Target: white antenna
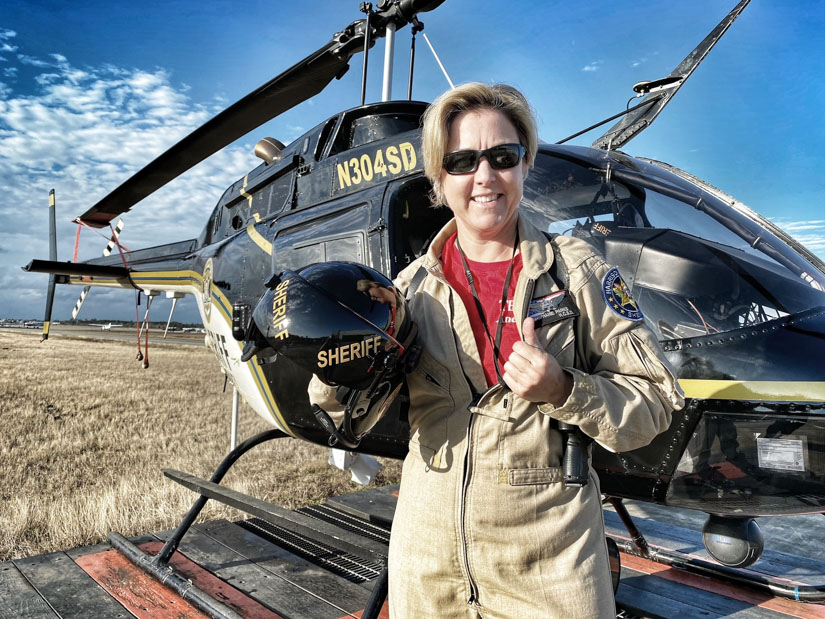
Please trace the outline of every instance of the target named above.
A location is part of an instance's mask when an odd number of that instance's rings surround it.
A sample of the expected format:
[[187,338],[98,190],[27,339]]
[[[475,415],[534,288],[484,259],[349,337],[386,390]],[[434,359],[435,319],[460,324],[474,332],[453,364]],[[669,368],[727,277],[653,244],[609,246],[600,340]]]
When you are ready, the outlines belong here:
[[437,54],[426,33],[422,32],[422,34],[437,62],[449,84],[451,89],[455,88],[454,84],[450,78],[439,57]]

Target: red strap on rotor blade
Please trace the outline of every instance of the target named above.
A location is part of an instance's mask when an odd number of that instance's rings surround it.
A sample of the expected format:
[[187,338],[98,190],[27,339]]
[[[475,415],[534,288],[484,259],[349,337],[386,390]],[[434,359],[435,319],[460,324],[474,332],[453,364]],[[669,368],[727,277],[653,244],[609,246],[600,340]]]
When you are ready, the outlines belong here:
[[80,234],[81,230],[81,225],[79,221],[76,233],[74,249],[73,256],[73,263],[77,263],[78,251]]

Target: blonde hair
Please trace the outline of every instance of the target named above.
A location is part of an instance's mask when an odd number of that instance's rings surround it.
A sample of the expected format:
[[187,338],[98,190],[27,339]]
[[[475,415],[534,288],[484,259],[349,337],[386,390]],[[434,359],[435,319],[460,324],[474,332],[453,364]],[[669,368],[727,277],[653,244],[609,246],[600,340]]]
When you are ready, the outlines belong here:
[[484,108],[501,111],[510,121],[518,134],[519,142],[527,150],[525,158],[529,168],[533,166],[538,145],[536,122],[531,108],[523,94],[511,86],[500,84],[490,85],[478,82],[474,82],[461,85],[442,94],[427,108],[422,121],[422,155],[425,175],[433,185],[432,197],[434,204],[445,204],[444,197],[441,185],[442,163],[447,147],[452,122],[459,114],[466,111]]

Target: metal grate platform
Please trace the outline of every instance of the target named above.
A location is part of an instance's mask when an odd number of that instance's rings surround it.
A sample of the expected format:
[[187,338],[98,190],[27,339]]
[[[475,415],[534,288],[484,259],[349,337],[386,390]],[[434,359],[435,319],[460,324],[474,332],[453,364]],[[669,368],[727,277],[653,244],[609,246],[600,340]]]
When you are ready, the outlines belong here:
[[375,579],[379,576],[383,568],[382,564],[376,561],[370,561],[300,535],[257,518],[253,518],[248,520],[236,522],[236,524],[275,544],[288,550],[314,564],[355,583],[360,583]]
[[389,544],[390,534],[389,528],[369,522],[329,505],[314,505],[297,509],[298,513],[303,513],[338,526],[350,531],[370,538],[382,543]]

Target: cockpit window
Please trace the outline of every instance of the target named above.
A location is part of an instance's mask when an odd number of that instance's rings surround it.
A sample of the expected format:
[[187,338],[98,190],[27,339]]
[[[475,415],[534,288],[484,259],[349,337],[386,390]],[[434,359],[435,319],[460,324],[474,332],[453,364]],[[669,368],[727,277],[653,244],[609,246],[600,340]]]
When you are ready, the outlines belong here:
[[416,113],[390,113],[372,114],[353,119],[348,125],[342,127],[336,137],[330,154],[334,154],[362,146],[401,133],[416,129],[420,126],[420,114]]
[[354,148],[368,144],[381,139],[418,128],[420,121],[419,114],[397,113],[395,114],[388,114],[372,115],[357,119],[352,122],[350,148]]
[[719,199],[666,172],[615,166],[607,183],[605,172],[562,157],[540,153],[525,183],[523,214],[543,229],[584,239],[605,256],[607,262],[617,265],[650,324],[664,340],[716,334],[746,328],[825,304],[825,276],[769,231]]

